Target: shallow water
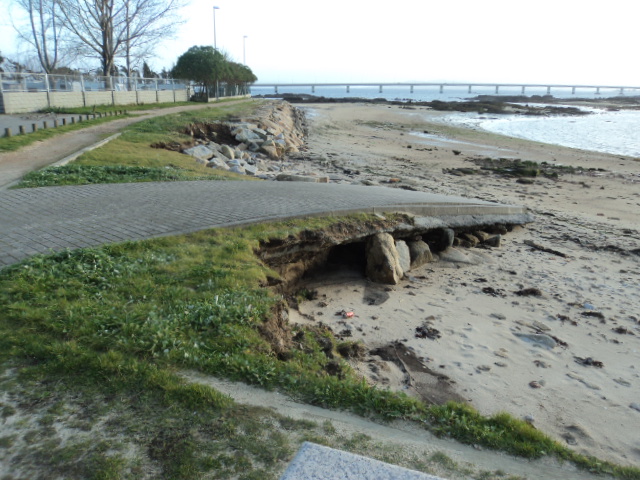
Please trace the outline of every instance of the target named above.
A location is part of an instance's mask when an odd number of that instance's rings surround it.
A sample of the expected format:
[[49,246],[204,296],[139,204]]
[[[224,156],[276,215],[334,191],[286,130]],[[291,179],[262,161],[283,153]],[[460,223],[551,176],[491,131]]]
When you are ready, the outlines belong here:
[[512,115],[490,117],[473,113],[469,114],[456,114],[446,117],[445,121],[515,137],[574,148],[635,157],[640,157],[640,111],[625,111],[613,112],[602,110],[590,109],[593,113],[583,116],[555,116],[535,117]]

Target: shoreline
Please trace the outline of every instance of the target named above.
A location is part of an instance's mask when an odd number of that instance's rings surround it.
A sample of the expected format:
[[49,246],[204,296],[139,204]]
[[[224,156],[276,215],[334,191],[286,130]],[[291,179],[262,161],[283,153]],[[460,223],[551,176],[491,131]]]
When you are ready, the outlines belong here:
[[[334,180],[388,186],[391,178],[395,187],[452,194],[527,206],[536,216],[536,221],[505,236],[502,248],[491,251],[465,250],[409,273],[411,277],[392,287],[376,286],[346,271],[328,280],[310,280],[309,286],[318,291],[318,300],[303,303],[292,321],[328,324],[337,334],[348,330],[348,339],[364,342],[370,352],[398,340],[429,368],[443,373],[454,382],[456,392],[485,415],[505,410],[518,418],[527,419],[537,428],[580,452],[625,465],[640,465],[640,444],[630,425],[640,424],[639,397],[640,373],[635,366],[640,359],[640,327],[635,286],[640,278],[640,235],[635,212],[640,204],[637,182],[640,178],[640,164],[631,158],[559,147],[429,122],[428,117],[437,118],[438,113],[402,109],[398,106],[362,104],[317,104],[310,119],[309,153],[305,156],[311,170],[330,176]],[[583,172],[561,173],[557,178],[534,177],[529,185],[493,172],[453,175],[451,169],[470,169],[477,156],[503,157],[506,148],[514,158],[585,168]],[[361,374],[381,387],[412,392],[405,374],[381,356],[370,353],[365,361],[353,363]],[[566,255],[562,257],[529,248],[527,241],[545,245]],[[415,337],[419,327],[437,330],[441,336],[435,339]],[[553,344],[530,343],[532,338],[552,338]],[[334,313],[344,310],[355,312],[348,321]],[[432,137],[420,138],[410,133],[427,130]],[[372,292],[385,300],[371,303]],[[538,293],[527,296],[516,293],[526,291]]]

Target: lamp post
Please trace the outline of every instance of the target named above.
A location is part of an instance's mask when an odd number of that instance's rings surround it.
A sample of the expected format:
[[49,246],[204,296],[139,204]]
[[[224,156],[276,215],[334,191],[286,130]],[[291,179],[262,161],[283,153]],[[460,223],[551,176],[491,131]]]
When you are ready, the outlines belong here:
[[249,36],[245,35],[243,37],[243,64],[246,65],[246,38]]
[[216,33],[216,19],[215,21],[216,15],[216,10],[220,8],[217,6],[213,6],[213,22],[214,42],[214,50],[217,50]]
[[[216,10],[220,8],[217,6],[213,6],[213,17],[214,45],[214,55],[217,51],[216,30],[216,23],[215,18]],[[218,78],[218,74],[216,71],[215,91],[215,95],[216,101],[217,101],[219,97]]]

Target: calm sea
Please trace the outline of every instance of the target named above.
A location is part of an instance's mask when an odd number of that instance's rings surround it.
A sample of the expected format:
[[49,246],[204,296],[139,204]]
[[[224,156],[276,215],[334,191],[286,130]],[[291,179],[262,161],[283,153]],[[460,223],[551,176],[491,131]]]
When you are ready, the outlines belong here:
[[[588,109],[593,114],[578,117],[550,116],[546,117],[500,116],[490,116],[474,114],[452,114],[446,120],[506,135],[576,148],[636,157],[640,157],[640,111],[610,112],[598,109]],[[467,100],[478,95],[495,95],[495,87],[473,87],[470,94],[467,87],[445,87],[441,93],[439,86],[425,87],[414,87],[413,94],[408,87],[383,87],[381,94],[379,87],[351,87],[348,93],[345,87],[316,87],[313,93],[311,87],[279,87],[279,93],[302,93],[333,98],[357,97],[370,99],[377,98],[384,98],[388,100],[419,101],[430,101],[434,100],[451,101]],[[593,89],[577,89],[574,94],[570,88],[551,88],[550,94],[557,98],[584,98],[591,99],[639,95],[637,90],[623,94],[617,89],[601,89],[599,94]],[[522,91],[521,87],[500,87],[499,95],[521,95]],[[548,93],[546,88],[528,87],[525,92],[526,96],[538,95],[542,96]],[[273,87],[252,87],[251,92],[255,95],[275,93]]]

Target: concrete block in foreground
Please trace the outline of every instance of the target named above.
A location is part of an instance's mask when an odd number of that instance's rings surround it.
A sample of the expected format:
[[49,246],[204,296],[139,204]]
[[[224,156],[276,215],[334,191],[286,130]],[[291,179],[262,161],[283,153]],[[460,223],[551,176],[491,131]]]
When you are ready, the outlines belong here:
[[375,460],[308,442],[304,442],[280,480],[340,480],[344,479],[355,480],[443,480],[441,478],[410,470]]

